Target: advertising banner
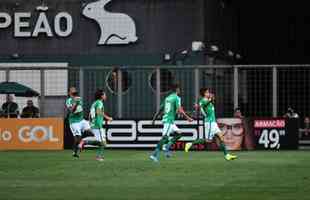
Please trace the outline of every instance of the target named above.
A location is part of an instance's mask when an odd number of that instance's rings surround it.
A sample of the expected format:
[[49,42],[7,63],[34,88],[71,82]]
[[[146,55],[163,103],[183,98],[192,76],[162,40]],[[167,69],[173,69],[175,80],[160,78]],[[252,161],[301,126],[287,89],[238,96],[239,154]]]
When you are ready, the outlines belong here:
[[36,119],[32,118],[33,119],[0,119],[0,150],[59,150],[63,149],[64,137],[63,132],[64,134],[63,119],[61,118],[40,118]]
[[272,118],[257,118],[253,120],[253,130],[255,138],[256,144],[256,149],[298,149],[298,119]]
[[[298,132],[298,126],[294,121],[277,118],[254,119],[226,118],[219,118],[217,121],[219,127],[222,132],[224,141],[228,150],[243,150],[266,149],[297,149],[298,139],[296,132]],[[162,136],[162,130],[163,126],[160,120],[156,121],[154,125],[153,125],[151,120],[116,120],[106,125],[106,136],[108,143],[108,147],[113,148],[154,148]],[[183,150],[186,142],[190,142],[199,139],[206,139],[206,131],[205,126],[202,120],[198,121],[190,122],[183,120],[178,120],[174,122],[181,129],[183,137],[174,145],[171,147],[175,150]],[[192,150],[218,150],[218,148],[214,141],[203,145],[197,145],[193,146]],[[92,137],[88,137],[87,139],[92,139]]]

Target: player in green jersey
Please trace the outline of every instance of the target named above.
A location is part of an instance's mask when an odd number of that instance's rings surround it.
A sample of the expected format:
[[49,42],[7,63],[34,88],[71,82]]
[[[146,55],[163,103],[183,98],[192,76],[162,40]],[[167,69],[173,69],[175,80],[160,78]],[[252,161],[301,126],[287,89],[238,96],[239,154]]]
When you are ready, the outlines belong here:
[[92,132],[96,139],[95,141],[86,141],[82,140],[81,146],[81,150],[82,149],[84,145],[88,144],[89,145],[97,145],[98,149],[96,155],[96,160],[100,161],[104,161],[103,152],[104,148],[106,144],[106,139],[105,132],[103,128],[104,119],[105,119],[109,122],[113,120],[112,118],[105,113],[104,106],[104,102],[106,101],[107,97],[103,90],[97,90],[95,94],[95,101],[91,106],[90,112],[90,116],[91,126]]
[[214,103],[214,95],[206,88],[202,88],[200,91],[201,98],[199,101],[199,106],[202,114],[204,118],[205,134],[205,140],[201,139],[195,140],[196,141],[190,143],[186,143],[185,147],[185,151],[188,152],[190,148],[191,148],[193,144],[201,144],[210,142],[214,139],[216,143],[224,153],[224,158],[227,160],[232,160],[237,158],[237,156],[229,154],[223,141],[223,134],[221,130],[219,128],[216,121]]
[[74,137],[73,152],[73,156],[78,158],[80,150],[79,146],[80,141],[81,143],[82,136],[82,132],[86,131],[90,131],[90,127],[88,122],[85,119],[84,121],[83,104],[82,99],[79,97],[77,91],[75,87],[70,87],[68,97],[66,100],[65,104],[68,111],[68,117],[71,131]]
[[[158,162],[159,160],[160,152],[163,147],[163,145],[166,145],[164,150],[167,156],[170,156],[169,152],[171,145],[175,143],[176,141],[182,137],[181,132],[181,131],[175,124],[175,117],[177,113],[182,114],[189,122],[193,121],[193,119],[186,114],[182,106],[181,105],[181,98],[179,97],[180,91],[180,89],[178,85],[174,85],[171,87],[172,93],[168,96],[166,97],[164,101],[161,105],[159,111],[154,115],[153,119],[153,123],[160,113],[163,112],[162,123],[163,121],[163,136],[157,145],[155,150],[151,156],[150,157],[154,162]],[[172,137],[171,138],[172,133],[176,134]]]

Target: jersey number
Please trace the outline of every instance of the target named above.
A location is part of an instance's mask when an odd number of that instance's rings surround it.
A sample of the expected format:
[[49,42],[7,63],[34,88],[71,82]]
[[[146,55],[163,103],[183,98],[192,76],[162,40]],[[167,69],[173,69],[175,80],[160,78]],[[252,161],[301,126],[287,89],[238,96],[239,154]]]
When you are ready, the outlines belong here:
[[166,103],[165,106],[165,113],[169,113],[171,110],[171,103]]

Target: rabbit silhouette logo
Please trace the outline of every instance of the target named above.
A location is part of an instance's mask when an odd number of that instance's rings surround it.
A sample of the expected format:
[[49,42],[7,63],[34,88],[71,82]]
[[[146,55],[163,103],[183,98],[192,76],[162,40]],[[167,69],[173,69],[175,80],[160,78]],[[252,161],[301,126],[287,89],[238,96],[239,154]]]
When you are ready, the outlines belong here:
[[99,41],[98,40],[98,45],[103,45],[124,44],[135,43],[138,39],[136,35],[136,27],[133,19],[129,16],[125,14],[121,13],[115,13],[105,10],[106,3],[107,4],[113,0],[100,0],[87,4],[83,9],[82,14],[86,17],[96,21],[100,27],[101,33]]

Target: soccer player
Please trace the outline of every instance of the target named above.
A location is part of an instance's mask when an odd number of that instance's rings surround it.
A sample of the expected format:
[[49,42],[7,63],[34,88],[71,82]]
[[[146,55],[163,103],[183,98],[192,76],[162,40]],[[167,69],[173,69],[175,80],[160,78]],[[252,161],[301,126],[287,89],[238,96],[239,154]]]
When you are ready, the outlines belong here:
[[90,113],[90,117],[92,133],[93,133],[96,139],[96,141],[86,141],[82,140],[81,147],[82,149],[85,144],[95,145],[99,146],[96,155],[96,160],[101,161],[105,160],[104,159],[103,152],[106,145],[106,141],[105,134],[103,127],[103,123],[105,118],[109,122],[113,120],[112,118],[105,113],[104,108],[104,101],[106,101],[107,97],[103,90],[97,90],[95,94],[95,101],[91,106]]
[[68,111],[69,122],[71,131],[74,137],[73,152],[73,157],[74,157],[78,158],[79,156],[80,151],[79,144],[81,142],[82,136],[82,132],[86,131],[90,131],[90,127],[88,122],[84,119],[83,104],[82,100],[78,95],[77,91],[75,87],[70,87],[69,90],[68,98],[66,100],[66,107]]
[[195,144],[199,144],[208,143],[214,140],[219,147],[224,153],[224,158],[227,160],[232,160],[237,158],[237,156],[229,154],[223,141],[223,134],[219,128],[216,122],[215,114],[214,101],[214,95],[206,88],[202,88],[200,91],[201,98],[199,102],[199,106],[202,114],[203,114],[204,118],[205,132],[205,136],[206,140],[200,139],[194,141],[194,142],[190,143],[186,143],[185,147],[185,151],[188,152],[191,147]]
[[[176,141],[182,137],[180,129],[174,124],[176,114],[179,113],[183,115],[189,122],[193,121],[193,119],[186,114],[182,106],[181,105],[181,99],[179,96],[180,92],[180,88],[178,85],[174,85],[171,87],[172,93],[168,96],[166,97],[163,104],[161,104],[159,111],[157,111],[153,118],[153,123],[160,113],[163,112],[164,114],[162,119],[163,125],[163,136],[157,145],[155,150],[151,156],[150,157],[154,162],[158,162],[159,160],[160,152],[163,147],[164,144],[165,146],[164,150],[167,157],[170,155],[169,152],[171,145],[175,143]],[[172,137],[171,138],[172,133],[176,134]]]

